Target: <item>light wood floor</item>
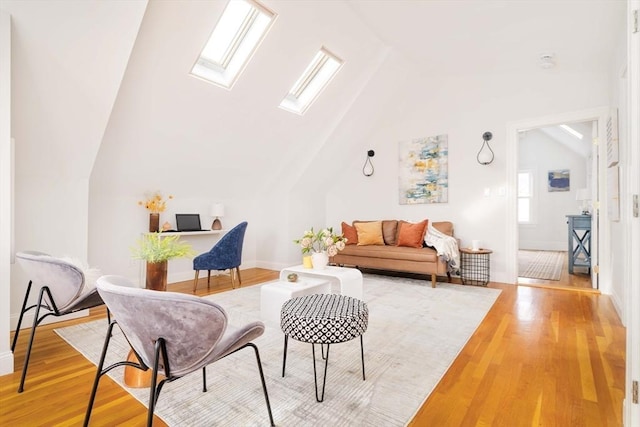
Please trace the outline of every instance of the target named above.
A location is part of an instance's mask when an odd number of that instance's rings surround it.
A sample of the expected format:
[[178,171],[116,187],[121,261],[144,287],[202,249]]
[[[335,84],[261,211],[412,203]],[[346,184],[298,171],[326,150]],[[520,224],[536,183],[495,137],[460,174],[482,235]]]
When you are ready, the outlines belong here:
[[568,255],[565,255],[560,279],[556,281],[554,280],[545,280],[522,277],[518,277],[518,284],[524,286],[529,286],[577,291],[600,293],[596,288],[592,286],[592,280],[587,268],[583,267],[574,267],[574,274],[569,274],[568,269]]
[[[618,319],[609,297],[595,294],[489,283],[490,287],[502,289],[502,293],[482,323],[423,406],[410,426],[620,426],[625,374],[625,331]],[[23,330],[16,351],[16,372],[0,377],[0,426],[81,425],[96,368],[54,333],[51,325],[38,329],[25,389],[22,394],[16,393],[29,330]],[[147,409],[106,376],[101,382],[92,418],[91,426],[144,425]],[[258,269],[242,270],[243,287],[277,278],[277,272]],[[212,288],[211,293],[230,289],[229,279],[223,275]],[[170,285],[171,291],[191,292],[192,282]],[[201,279],[197,294],[207,295],[206,280]],[[105,317],[104,309],[92,310],[91,319]],[[86,318],[63,323],[67,325],[90,319]],[[156,416],[155,426],[165,426]]]

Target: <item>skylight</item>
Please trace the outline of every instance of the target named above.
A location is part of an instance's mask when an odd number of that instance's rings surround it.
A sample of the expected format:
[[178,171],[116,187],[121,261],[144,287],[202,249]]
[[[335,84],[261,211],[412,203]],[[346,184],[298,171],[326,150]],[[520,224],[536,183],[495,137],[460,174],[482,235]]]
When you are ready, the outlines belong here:
[[342,61],[323,47],[316,55],[300,77],[295,83],[281,103],[280,107],[288,111],[299,114],[303,114],[335,75],[342,65]]
[[276,15],[253,0],[230,0],[194,66],[191,72],[194,75],[226,88],[231,88],[269,29]]
[[563,124],[561,125],[559,125],[559,127],[573,136],[581,140],[583,139],[583,135],[582,134],[571,127],[567,125]]

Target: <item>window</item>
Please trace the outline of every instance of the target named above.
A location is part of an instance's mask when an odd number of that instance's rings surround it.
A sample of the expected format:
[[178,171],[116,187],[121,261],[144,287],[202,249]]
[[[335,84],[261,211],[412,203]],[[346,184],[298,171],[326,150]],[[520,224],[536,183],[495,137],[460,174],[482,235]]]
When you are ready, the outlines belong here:
[[533,175],[532,171],[519,171],[517,182],[518,187],[517,196],[517,208],[518,222],[521,224],[533,223],[533,200],[534,196]]
[[194,66],[191,74],[226,88],[231,88],[269,29],[276,15],[253,0],[230,0]]
[[315,56],[280,104],[280,107],[288,111],[299,114],[303,114],[335,75],[342,65],[342,61],[323,47]]

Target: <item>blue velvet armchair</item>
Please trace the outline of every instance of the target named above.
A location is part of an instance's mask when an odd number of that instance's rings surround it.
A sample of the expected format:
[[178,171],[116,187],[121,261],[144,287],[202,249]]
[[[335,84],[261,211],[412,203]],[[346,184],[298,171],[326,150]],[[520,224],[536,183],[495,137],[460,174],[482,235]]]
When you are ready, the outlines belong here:
[[240,268],[244,237],[248,223],[246,221],[237,225],[221,238],[213,247],[209,252],[201,254],[194,258],[193,263],[193,267],[195,271],[194,288],[195,293],[198,282],[199,270],[208,270],[207,285],[209,289],[211,270],[219,270],[217,271],[229,270],[232,284],[232,288],[235,288],[235,281],[236,275],[239,285],[241,285]]

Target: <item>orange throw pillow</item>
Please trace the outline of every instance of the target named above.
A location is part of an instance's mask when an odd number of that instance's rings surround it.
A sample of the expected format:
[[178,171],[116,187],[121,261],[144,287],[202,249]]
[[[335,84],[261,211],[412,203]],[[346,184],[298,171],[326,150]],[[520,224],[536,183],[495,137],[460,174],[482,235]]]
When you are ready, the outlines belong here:
[[427,229],[428,221],[427,219],[418,223],[411,223],[403,221],[400,221],[398,227],[399,229],[397,242],[397,246],[402,246],[418,248],[422,248],[425,234]]
[[347,239],[347,245],[351,245],[359,243],[358,242],[358,238],[357,231],[355,227],[344,222],[341,223],[341,228],[343,236]]
[[373,221],[371,222],[354,222],[354,226],[357,230],[358,242],[357,244],[361,246],[366,245],[384,245],[384,242],[382,232],[382,221]]

